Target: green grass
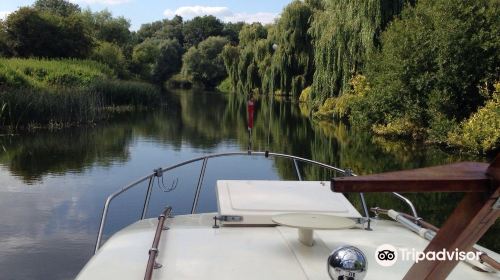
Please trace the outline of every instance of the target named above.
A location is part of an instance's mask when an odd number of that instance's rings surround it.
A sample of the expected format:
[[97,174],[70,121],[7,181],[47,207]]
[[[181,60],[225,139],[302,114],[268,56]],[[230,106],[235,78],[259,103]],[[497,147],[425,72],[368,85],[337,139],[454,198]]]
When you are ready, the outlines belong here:
[[113,70],[103,64],[97,62],[86,60],[54,60],[32,59],[6,59],[0,59],[0,86],[15,87],[28,87],[40,89],[58,87],[85,87],[90,85],[97,79],[111,79],[116,78]]
[[75,60],[11,59],[0,58],[0,129],[7,127],[13,129],[36,127],[56,127],[92,123],[99,119],[103,118],[107,107],[124,106],[155,106],[161,103],[161,94],[158,88],[150,84],[141,82],[117,80],[114,72],[109,67],[97,62],[86,60]]

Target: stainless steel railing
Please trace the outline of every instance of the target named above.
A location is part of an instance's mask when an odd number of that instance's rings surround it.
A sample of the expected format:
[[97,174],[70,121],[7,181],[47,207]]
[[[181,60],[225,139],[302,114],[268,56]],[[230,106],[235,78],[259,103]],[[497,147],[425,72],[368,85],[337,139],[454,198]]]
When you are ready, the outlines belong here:
[[[298,162],[312,164],[323,168],[341,173],[345,176],[357,176],[349,170],[344,170],[336,167],[312,160],[286,154],[267,152],[255,152],[250,151],[246,152],[233,152],[213,154],[191,159],[174,165],[163,168],[155,169],[154,172],[127,185],[109,196],[106,200],[103,211],[95,247],[94,253],[96,253],[100,247],[102,242],[102,237],[110,205],[113,200],[120,195],[144,182],[149,180],[148,186],[140,219],[144,219],[148,209],[153,187],[153,178],[160,177],[166,172],[195,162],[202,161],[202,165],[195,192],[191,210],[191,214],[197,213],[196,212],[207,165],[209,159],[214,158],[234,156],[263,156],[267,158],[271,157],[276,158],[283,158],[292,160],[297,174],[298,180],[303,180],[298,166]],[[368,230],[370,226],[370,216],[363,193],[359,193],[360,197],[366,222]],[[417,217],[415,209],[413,205],[410,201],[399,194],[393,193],[408,204],[412,210],[413,214]]]

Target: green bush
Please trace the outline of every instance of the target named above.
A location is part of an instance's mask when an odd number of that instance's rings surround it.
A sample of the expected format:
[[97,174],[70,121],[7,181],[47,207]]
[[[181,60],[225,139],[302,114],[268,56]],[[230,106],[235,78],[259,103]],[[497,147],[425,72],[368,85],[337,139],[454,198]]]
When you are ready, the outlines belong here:
[[314,118],[325,119],[333,119],[334,115],[334,111],[336,106],[336,98],[331,97],[333,98],[327,98],[321,106],[319,107],[317,112],[313,113]]
[[227,78],[221,82],[217,88],[220,91],[226,93],[230,93],[234,90],[232,90],[231,80],[228,78]]
[[391,137],[406,138],[410,137],[417,138],[422,135],[421,128],[410,120],[403,118],[398,118],[391,122],[387,122],[386,124],[377,124],[373,125],[372,129],[375,134]]
[[299,102],[306,103],[311,101],[311,97],[312,89],[309,85],[309,87],[305,88],[301,93],[299,97]]
[[463,149],[479,153],[485,153],[500,149],[500,82],[495,85],[496,89],[491,99],[487,102],[485,106],[481,108],[469,118],[463,121],[458,129],[448,135],[448,140],[450,145],[461,147]]
[[118,45],[112,43],[106,42],[100,42],[97,46],[93,51],[91,57],[92,59],[102,63],[108,66],[116,72],[119,77],[123,77],[127,76],[127,72],[126,68],[127,64],[125,57],[121,49]]
[[365,76],[358,74],[352,78],[349,82],[350,88],[337,98],[335,107],[333,110],[333,112],[336,117],[346,119],[351,116],[353,110],[356,110],[358,103],[365,98],[371,89],[369,84]]

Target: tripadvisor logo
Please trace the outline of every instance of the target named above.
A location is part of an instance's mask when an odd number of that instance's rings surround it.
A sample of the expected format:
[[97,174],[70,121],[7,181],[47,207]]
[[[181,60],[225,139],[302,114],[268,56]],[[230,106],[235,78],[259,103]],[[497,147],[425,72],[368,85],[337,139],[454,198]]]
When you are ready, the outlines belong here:
[[413,261],[417,263],[424,260],[433,261],[479,261],[480,259],[481,252],[467,252],[456,249],[452,251],[448,251],[444,249],[439,251],[431,251],[425,252],[414,249],[402,248],[397,249],[393,246],[389,244],[383,244],[376,249],[375,254],[375,259],[378,264],[385,267],[393,266],[398,260],[407,261]]
[[397,261],[398,257],[397,251],[395,247],[389,244],[383,244],[376,249],[375,254],[375,259],[378,264],[382,266],[387,267],[394,265]]

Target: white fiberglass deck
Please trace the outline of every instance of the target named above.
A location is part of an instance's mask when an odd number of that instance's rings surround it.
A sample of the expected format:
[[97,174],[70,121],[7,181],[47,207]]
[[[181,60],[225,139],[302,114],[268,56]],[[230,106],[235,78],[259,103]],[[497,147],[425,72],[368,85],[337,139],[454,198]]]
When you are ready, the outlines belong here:
[[[283,227],[251,227],[245,226],[212,228],[215,213],[207,214],[179,216],[167,220],[168,230],[163,233],[160,244],[158,262],[164,266],[153,271],[153,279],[253,279],[313,279],[330,280],[326,268],[327,257],[333,249],[346,244],[356,246],[364,252],[368,259],[368,271],[366,279],[401,279],[412,265],[410,261],[399,261],[393,266],[389,268],[382,267],[375,262],[374,255],[375,250],[379,245],[388,243],[398,247],[414,248],[422,251],[428,242],[393,221],[376,220],[372,223],[373,231],[368,231],[358,228],[315,232],[315,245],[311,247],[303,246],[297,239],[297,229]],[[135,223],[114,235],[89,262],[76,279],[82,280],[97,279],[143,279],[148,257],[148,251],[152,242],[158,219],[147,219]],[[479,272],[461,261],[447,279],[500,279],[500,274]],[[485,250],[491,256],[498,259],[498,254]]]

